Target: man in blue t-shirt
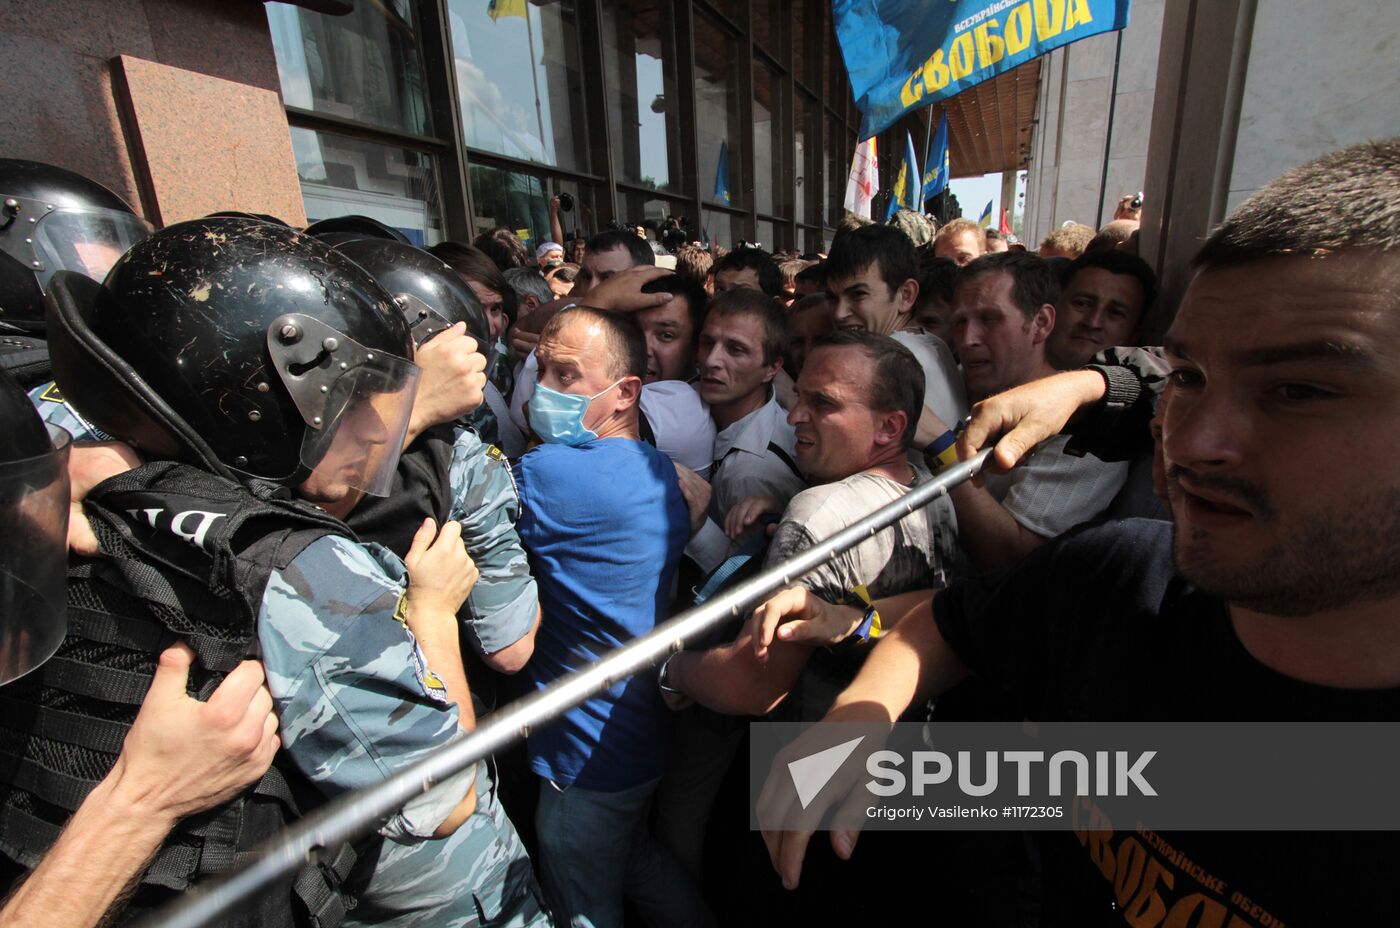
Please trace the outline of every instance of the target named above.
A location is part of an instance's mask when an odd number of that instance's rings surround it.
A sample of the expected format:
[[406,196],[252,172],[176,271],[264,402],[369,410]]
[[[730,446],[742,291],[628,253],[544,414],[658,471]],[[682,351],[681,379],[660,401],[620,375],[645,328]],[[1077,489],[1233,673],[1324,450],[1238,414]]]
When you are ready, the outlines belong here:
[[[537,351],[539,378],[528,407],[530,427],[545,443],[526,453],[514,468],[523,511],[517,527],[538,584],[543,618],[526,674],[537,690],[607,654],[664,619],[679,559],[690,533],[689,514],[671,461],[638,438],[638,400],[646,367],[645,340],[634,320],[612,312],[576,307],[558,314],[544,327]],[[648,837],[645,818],[650,797],[663,770],[668,718],[653,681],[628,677],[530,735],[528,746],[531,768],[543,779],[537,817],[542,879],[560,924],[622,925],[623,897],[631,898],[650,922],[670,925],[707,924],[709,918],[689,877]]]

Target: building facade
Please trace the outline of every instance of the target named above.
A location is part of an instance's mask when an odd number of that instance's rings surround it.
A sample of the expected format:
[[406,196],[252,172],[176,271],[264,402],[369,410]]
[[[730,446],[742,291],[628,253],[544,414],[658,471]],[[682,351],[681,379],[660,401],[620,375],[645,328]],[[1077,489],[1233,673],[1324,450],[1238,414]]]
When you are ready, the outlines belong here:
[[[550,237],[549,199],[567,193],[574,207],[560,216],[564,233],[586,235],[616,224],[683,222],[694,239],[819,251],[839,217],[858,118],[832,28],[830,4],[814,0],[311,0],[299,3],[178,0],[56,0],[51,4],[7,4],[0,17],[11,73],[43,60],[0,91],[9,111],[37,115],[0,142],[0,155],[56,162],[110,185],[153,221],[167,223],[226,208],[273,213],[294,223],[354,212],[379,218],[423,245],[504,225],[533,245]],[[184,81],[188,100],[174,106],[167,88]],[[176,179],[152,166],[183,164]],[[289,183],[305,211],[288,204]]]

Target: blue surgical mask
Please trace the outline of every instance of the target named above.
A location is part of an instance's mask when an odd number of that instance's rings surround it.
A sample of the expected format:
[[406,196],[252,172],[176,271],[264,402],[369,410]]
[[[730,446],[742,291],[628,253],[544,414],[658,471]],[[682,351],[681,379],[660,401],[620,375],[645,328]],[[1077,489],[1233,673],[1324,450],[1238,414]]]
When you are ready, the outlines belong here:
[[621,378],[603,390],[591,396],[567,394],[537,384],[528,403],[530,427],[545,442],[577,446],[598,438],[597,433],[583,426],[583,418],[592,400],[603,395],[621,383]]

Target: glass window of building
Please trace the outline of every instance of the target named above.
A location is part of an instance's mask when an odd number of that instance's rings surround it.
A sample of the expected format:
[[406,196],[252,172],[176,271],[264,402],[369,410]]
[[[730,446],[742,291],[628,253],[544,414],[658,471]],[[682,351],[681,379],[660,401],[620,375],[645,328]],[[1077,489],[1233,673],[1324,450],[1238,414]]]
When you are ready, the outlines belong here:
[[621,181],[657,190],[683,193],[680,172],[679,100],[670,0],[623,0],[603,5],[604,64],[608,90],[609,125],[617,175]]
[[735,208],[746,206],[744,167],[746,160],[742,147],[738,69],[744,61],[737,53],[737,40],[705,17],[696,15],[695,27],[696,86],[695,91],[698,135],[700,142],[698,156],[700,193],[703,199]]
[[751,20],[754,43],[779,61],[783,61],[782,44],[785,33],[781,0],[751,0]]
[[702,242],[707,243],[712,242],[719,247],[732,249],[739,242],[748,240],[747,223],[746,218],[739,215],[713,210],[705,209],[702,214]]
[[411,242],[419,246],[435,244],[444,237],[436,161],[431,155],[417,151],[293,126],[290,133],[308,221],[353,214],[369,216],[403,232]]
[[549,215],[548,203],[552,195],[568,193],[573,200],[573,211],[560,211],[559,220],[564,238],[575,236],[589,237],[594,231],[593,188],[570,181],[550,181],[541,175],[473,163],[470,168],[470,180],[473,204],[475,210],[474,223],[477,233],[499,227],[510,229],[531,249],[553,238]]
[[841,118],[845,117],[845,102],[850,92],[848,87],[839,43],[831,26],[827,30],[827,38],[826,75],[828,79],[828,88],[826,94],[828,104]]
[[[834,226],[844,216],[844,194],[850,166],[848,153],[843,151],[846,138],[846,134],[842,124],[833,117],[828,116],[824,141],[827,159],[827,198],[826,209],[824,214],[828,224]],[[881,171],[882,185],[886,175]]]
[[781,81],[777,72],[760,60],[755,60],[753,69],[754,91],[753,115],[754,123],[754,178],[755,206],[758,212],[785,216],[790,210],[791,192],[783,182],[783,163],[787,140],[782,131],[783,123]]
[[813,86],[810,76],[812,62],[808,59],[807,33],[808,0],[792,0],[790,16],[792,35],[792,73],[795,78],[809,87]]
[[756,226],[757,241],[763,248],[771,253],[778,249],[779,244],[775,236],[775,223],[765,220],[758,220]]
[[794,183],[793,190],[795,219],[799,224],[808,222],[807,203],[808,198],[810,170],[808,144],[807,146],[809,114],[814,111],[814,105],[802,90],[797,90],[794,94]]
[[[721,13],[737,26],[741,24],[739,19],[741,12],[739,0],[702,0],[702,2]],[[697,12],[702,4],[696,4]]]
[[413,0],[384,0],[380,2],[357,4],[352,13],[342,16],[324,15],[285,3],[269,3],[266,7],[283,96],[286,105],[420,135],[430,134],[423,69],[416,38]]
[[486,0],[449,0],[448,8],[453,59],[460,102],[465,144],[470,148],[572,170],[588,170],[588,150],[575,7],[571,0],[539,4],[522,1],[493,3]]
[[625,224],[638,225],[649,222],[660,228],[670,220],[675,219],[686,229],[694,228],[687,215],[687,201],[661,197],[649,194],[630,192],[622,192],[623,210],[621,219]]

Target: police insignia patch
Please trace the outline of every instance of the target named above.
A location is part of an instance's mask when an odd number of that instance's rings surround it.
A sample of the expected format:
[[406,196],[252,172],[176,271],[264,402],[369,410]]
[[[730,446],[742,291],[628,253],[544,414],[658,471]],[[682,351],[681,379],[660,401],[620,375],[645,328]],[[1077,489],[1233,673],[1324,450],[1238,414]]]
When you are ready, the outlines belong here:
[[406,592],[401,594],[397,603],[392,617],[396,621],[407,628],[407,599]]
[[41,400],[63,404],[67,403],[66,402],[56,383],[50,383],[42,392],[39,397]]

